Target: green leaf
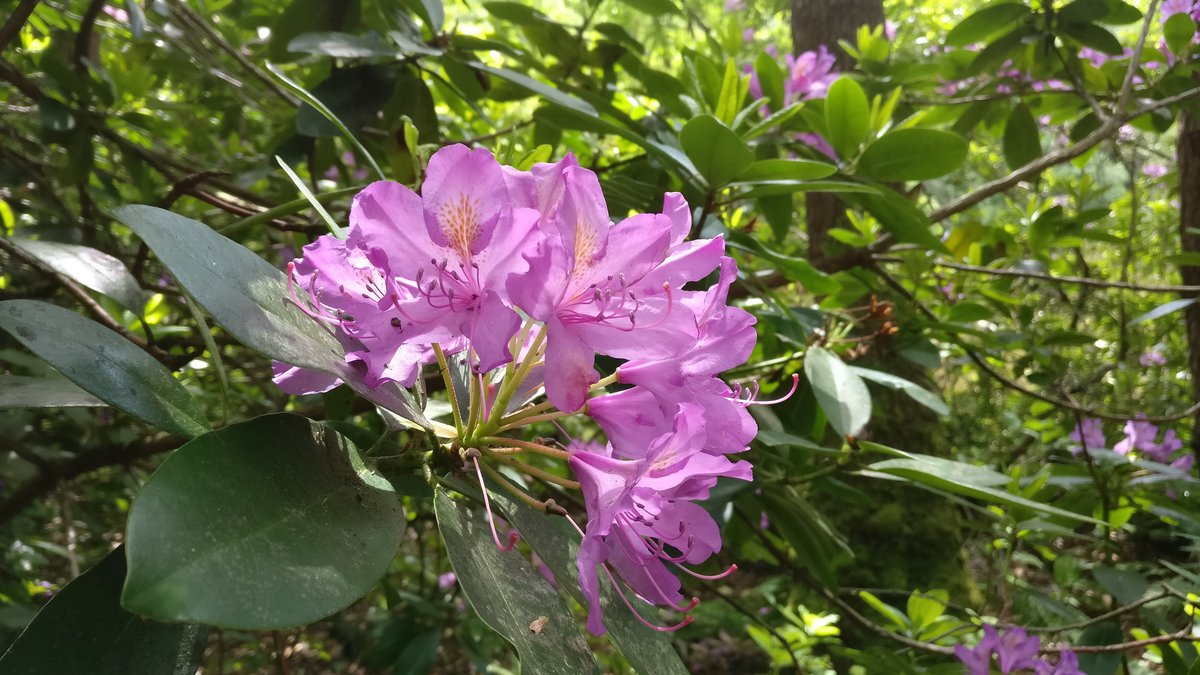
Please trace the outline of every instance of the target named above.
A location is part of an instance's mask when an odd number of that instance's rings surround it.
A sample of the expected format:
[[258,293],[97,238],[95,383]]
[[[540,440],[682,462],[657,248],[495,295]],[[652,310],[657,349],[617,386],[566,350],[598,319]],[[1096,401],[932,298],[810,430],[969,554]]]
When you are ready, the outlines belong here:
[[931,224],[926,214],[919,209],[905,196],[893,190],[878,185],[876,194],[846,194],[841,198],[868,211],[879,223],[885,229],[901,242],[918,244],[929,251],[950,254],[945,245],[930,229]]
[[754,66],[756,75],[763,94],[769,99],[769,109],[778,110],[783,107],[785,99],[784,74],[776,59],[766,52],[760,52],[756,58]]
[[864,379],[869,380],[893,390],[902,391],[915,401],[942,416],[949,415],[949,408],[936,394],[908,380],[889,373],[855,366],[849,366],[852,371]]
[[1133,319],[1129,325],[1134,325],[1154,320],[1185,308],[1195,303],[1199,298],[1183,298],[1165,303]]
[[840,558],[853,558],[853,553],[844,539],[815,507],[791,488],[784,487],[765,491],[759,498],[767,514],[772,529],[785,539],[796,555],[798,562],[824,585],[832,588],[837,586],[836,564]]
[[1190,47],[1197,30],[1197,25],[1187,12],[1181,12],[1170,16],[1163,25],[1163,32],[1168,46],[1172,53],[1178,55]]
[[932,624],[940,618],[949,598],[948,591],[941,589],[934,589],[924,592],[917,589],[909,597],[907,602],[906,611],[909,620],[918,631]]
[[[492,493],[493,500],[554,575],[562,589],[582,604],[584,599],[579,586],[576,560],[580,539],[563,517],[544,514],[516,501],[504,493]],[[629,662],[635,673],[661,673],[665,675],[686,675],[688,670],[664,634],[647,630],[629,611],[607,580],[602,580],[600,596],[607,636]]]
[[193,675],[201,664],[209,628],[200,625],[159,623],[143,619],[123,609],[119,603],[122,584],[126,575],[125,550],[119,546],[96,565],[71,582],[45,605],[0,660],[0,672],[25,675],[58,675],[66,673],[86,673],[93,675]]
[[84,390],[116,408],[176,435],[190,437],[205,433],[209,427],[204,411],[164,366],[144,351],[112,331],[72,311],[47,303],[30,300],[0,301],[0,327]]
[[476,61],[465,63],[471,67],[503,79],[532,94],[540,96],[548,101],[584,114],[590,117],[598,118],[599,114],[591,104],[556,87],[542,82],[523,74],[506,68],[490,66]]
[[[1123,659],[1123,652],[1084,653],[1079,655],[1079,663],[1080,671],[1089,675],[1115,675],[1121,667]],[[1084,646],[1119,644],[1125,640],[1124,632],[1119,624],[1112,622],[1104,622],[1088,626],[1082,633],[1076,643]],[[1200,663],[1200,658],[1195,662]]]
[[93,396],[66,379],[59,377],[28,377],[0,374],[0,409],[29,408],[86,407],[101,407],[107,404]]
[[272,27],[267,49],[267,59],[276,62],[284,62],[297,59],[296,55],[289,50],[289,46],[293,39],[303,34],[320,31],[336,30],[353,31],[359,21],[361,10],[359,0],[340,3],[335,3],[324,0],[292,0],[278,16]]
[[1016,169],[1042,156],[1043,152],[1037,123],[1029,107],[1022,101],[1013,108],[1006,122],[1002,142],[1003,152],[1006,162],[1011,169]]
[[624,4],[655,17],[670,13],[679,14],[681,9],[671,0],[621,0]]
[[1022,21],[1030,16],[1030,10],[1027,5],[1019,3],[1002,3],[987,7],[970,15],[953,28],[946,36],[945,43],[950,46],[961,47],[984,40],[1002,30],[1010,28],[1012,24]]
[[166,460],[143,486],[131,509],[127,529],[129,572],[121,602],[130,611],[168,621],[191,621],[238,629],[273,629],[306,624],[339,611],[369,591],[387,569],[397,549],[406,520],[399,499],[388,482],[365,466],[354,445],[330,428],[296,415],[275,413],[209,433],[184,445]]
[[726,69],[722,80],[722,84],[715,111],[716,116],[724,125],[731,125],[738,112],[743,96],[740,95],[742,91],[742,79],[734,59],[729,59],[726,63]]
[[809,347],[804,360],[805,373],[812,387],[818,402],[832,425],[840,436],[857,436],[869,421],[871,414],[871,401],[869,392],[860,377],[834,354],[820,347]]
[[1063,33],[1073,38],[1083,45],[1110,55],[1121,55],[1124,51],[1124,47],[1112,33],[1105,29],[1093,24],[1068,24],[1061,27]]
[[755,162],[739,176],[739,180],[748,181],[775,180],[807,180],[824,178],[834,174],[838,170],[835,165],[825,162],[806,160],[776,159],[766,159]]
[[801,283],[806,291],[815,294],[826,294],[836,292],[840,287],[836,281],[814,267],[805,259],[786,255],[770,249],[753,237],[743,232],[730,231],[725,234],[730,247],[757,254],[772,262],[787,279]]
[[[532,567],[518,551],[501,552],[493,542],[483,506],[452,499],[440,486],[435,493],[435,514],[450,560],[462,589],[478,615],[516,648],[521,661],[521,671],[530,675],[599,673],[599,669],[587,644],[579,633],[574,619],[559,595]],[[535,621],[543,624],[539,630],[530,629]]]
[[1103,524],[1094,518],[1029,499],[991,486],[1009,482],[1006,476],[978,466],[925,456],[914,459],[898,459],[886,460],[869,465],[863,475],[881,474],[899,477],[948,492],[980,499],[987,502],[1032,510],[1080,521]]
[[19,238],[10,238],[12,243],[55,270],[88,288],[112,298],[135,314],[141,314],[145,300],[144,296],[136,280],[120,260],[110,255],[89,247],[48,241]]
[[204,224],[159,208],[141,205],[118,207],[113,214],[146,242],[183,287],[187,289],[213,318],[243,343],[266,355],[287,363],[331,372],[342,359],[342,349],[334,339],[292,303],[285,274],[241,245],[216,233]]
[[300,35],[291,40],[287,46],[288,51],[340,58],[396,57],[397,53],[396,49],[361,36],[337,32],[313,32]]
[[1061,23],[1081,23],[1094,22],[1105,18],[1110,12],[1105,0],[1074,0],[1057,11],[1057,20]]
[[857,171],[876,180],[889,181],[928,180],[945,175],[959,168],[966,159],[968,144],[961,136],[950,132],[931,129],[909,128],[889,132],[867,146],[857,164]]
[[867,97],[859,84],[849,77],[841,77],[829,87],[824,104],[827,138],[840,158],[849,159],[857,156],[859,146],[867,139],[869,131],[870,107]]
[[884,602],[872,593],[868,591],[859,591],[859,597],[898,629],[903,631],[909,628],[909,621],[905,614],[896,608]]
[[679,142],[684,152],[712,188],[722,187],[754,163],[754,153],[746,145],[737,134],[710,115],[700,115],[688,121],[679,134]]

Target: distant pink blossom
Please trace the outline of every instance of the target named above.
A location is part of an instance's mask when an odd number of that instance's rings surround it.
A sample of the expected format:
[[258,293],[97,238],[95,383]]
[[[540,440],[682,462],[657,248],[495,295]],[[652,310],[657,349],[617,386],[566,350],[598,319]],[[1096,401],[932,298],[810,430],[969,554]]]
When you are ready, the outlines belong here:
[[102,8],[103,12],[111,17],[115,20],[121,23],[129,23],[129,17],[128,12],[124,9],[105,4]]
[[1108,442],[1103,431],[1103,421],[1096,418],[1084,418],[1067,437],[1081,445],[1075,445],[1070,448],[1073,455],[1081,455],[1085,447],[1090,450],[1108,447]]
[[[1165,165],[1158,163],[1148,163],[1142,167],[1142,173],[1148,177],[1156,179],[1164,177],[1168,173],[1169,169]],[[1162,365],[1162,363],[1148,364],[1143,361],[1142,365]],[[1143,355],[1144,360],[1147,355]],[[1162,362],[1165,363],[1165,358]]]
[[[1167,358],[1160,352],[1156,350],[1150,350],[1139,356],[1139,363],[1143,366],[1149,367],[1154,366],[1161,366],[1167,364]],[[1154,175],[1147,172],[1147,175],[1153,175],[1153,177],[1161,177],[1163,174]]]

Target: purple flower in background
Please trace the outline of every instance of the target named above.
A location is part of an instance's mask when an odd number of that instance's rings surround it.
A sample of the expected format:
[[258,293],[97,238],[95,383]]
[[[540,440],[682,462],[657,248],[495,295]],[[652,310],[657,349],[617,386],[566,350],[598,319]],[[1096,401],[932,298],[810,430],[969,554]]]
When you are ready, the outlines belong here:
[[748,27],[743,30],[742,35],[743,44],[744,43],[748,44],[753,42],[755,38],[755,29],[752,27]]
[[1021,670],[1036,668],[1039,662],[1036,658],[1040,648],[1040,640],[1035,636],[1029,636],[1023,628],[1017,627],[1009,630],[1000,638],[996,651],[1001,673],[1011,673]]
[[438,576],[437,581],[438,588],[442,590],[448,590],[454,587],[457,582],[457,577],[454,571],[449,571]]
[[[1123,428],[1126,437],[1113,446],[1113,450],[1119,454],[1126,454],[1133,450],[1150,451],[1158,449],[1155,441],[1158,431],[1157,425],[1141,419],[1128,420]],[[1139,418],[1145,417],[1139,414]]]
[[1074,651],[1065,651],[1060,654],[1057,664],[1053,665],[1044,660],[1040,660],[1035,669],[1036,675],[1087,675],[1079,667],[1078,657]]
[[962,645],[956,645],[954,649],[955,656],[965,665],[968,675],[988,675],[990,671],[991,658],[994,651],[999,644],[999,636],[995,627],[990,624],[983,627],[984,636],[973,649],[968,649]]
[[896,40],[897,31],[899,27],[899,23],[888,20],[885,20],[884,27],[884,34],[887,39],[892,40]]
[[1098,68],[1112,58],[1105,53],[1090,47],[1083,47],[1079,52],[1079,58],[1088,61],[1094,66]]
[[787,55],[787,70],[785,82],[785,97],[789,100],[805,100],[823,97],[829,86],[839,75],[834,69],[836,58],[822,45],[815,51],[807,51],[795,56]]
[[1142,168],[1142,173],[1148,177],[1157,179],[1165,176],[1169,170],[1165,165],[1158,163],[1147,163]]
[[1027,634],[1024,628],[1016,627],[1006,630],[1002,636],[994,625],[984,625],[983,630],[984,636],[972,650],[962,645],[955,646],[954,651],[956,657],[965,665],[968,675],[989,675],[992,671],[993,655],[998,666],[999,672],[1005,674],[1033,671],[1040,675],[1084,675],[1078,668],[1078,661],[1074,652],[1066,651],[1061,653],[1057,666],[1037,657],[1040,650],[1040,639]]
[[728,12],[741,10],[745,8],[745,4],[744,0],[727,0],[724,4],[724,11]]
[[1108,443],[1103,431],[1103,421],[1096,418],[1083,418],[1081,421],[1069,435],[1070,439],[1080,444],[1071,446],[1070,451],[1075,455],[1081,454],[1086,446],[1088,450],[1108,447]]

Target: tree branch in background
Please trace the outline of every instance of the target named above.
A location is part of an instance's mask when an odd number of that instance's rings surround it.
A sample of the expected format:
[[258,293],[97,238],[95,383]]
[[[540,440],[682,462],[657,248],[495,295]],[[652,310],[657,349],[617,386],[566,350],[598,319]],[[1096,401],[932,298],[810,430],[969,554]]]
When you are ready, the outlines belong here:
[[22,0],[12,13],[0,28],[0,52],[2,52],[14,38],[18,35],[31,14],[38,4],[40,0]]
[[[960,347],[971,361],[977,365],[982,371],[1006,387],[1030,397],[1049,403],[1065,410],[1076,412],[1091,417],[1115,421],[1127,421],[1135,419],[1157,423],[1177,421],[1191,416],[1200,411],[1200,401],[1185,410],[1164,415],[1148,416],[1114,413],[1083,406],[1069,400],[1048,395],[1032,389],[1006,376],[987,362],[986,358],[967,346],[960,344]],[[921,302],[896,279],[876,263],[869,267],[889,286],[912,304],[919,312],[935,322],[941,321],[936,314]]]
[[[1190,294],[1200,293],[1200,285],[1150,285],[1119,281],[1108,281],[1095,279],[1088,277],[1066,276],[1057,276],[1046,273],[1005,268],[995,268],[951,262],[934,261],[934,266],[991,276],[1035,279],[1053,283],[1077,285],[1098,288],[1108,288],[1132,291]],[[903,261],[893,257],[873,256],[875,261],[894,263]]]

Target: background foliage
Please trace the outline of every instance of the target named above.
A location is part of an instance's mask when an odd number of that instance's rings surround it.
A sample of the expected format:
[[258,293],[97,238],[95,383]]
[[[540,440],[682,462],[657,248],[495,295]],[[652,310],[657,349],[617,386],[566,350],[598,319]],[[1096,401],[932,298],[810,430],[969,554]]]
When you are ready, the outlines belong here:
[[[1086,673],[1196,673],[1193,617],[1200,580],[1196,472],[1180,461],[1200,446],[1192,428],[1200,349],[1195,302],[1200,264],[1200,147],[1193,124],[1195,24],[1185,11],[1166,18],[1156,4],[1100,0],[996,2],[977,10],[938,0],[897,0],[884,6],[887,23],[825,41],[845,75],[824,89],[788,85],[792,14],[820,1],[583,0],[561,3],[325,1],[18,2],[0,30],[0,329],[0,537],[0,632],[9,644],[45,609],[0,663],[0,672],[23,672],[89,651],[111,672],[355,672],[441,672],[546,670],[571,659],[610,671],[654,672],[673,649],[692,672],[961,672],[952,646],[975,643],[981,622],[1031,627],[1045,647],[1076,646]],[[289,397],[270,384],[270,355],[301,363],[319,351],[296,328],[304,318],[277,307],[282,266],[327,227],[299,186],[344,225],[350,196],[380,175],[414,185],[430,152],[451,141],[480,145],[520,168],[571,153],[599,174],[614,218],[660,206],[663,191],[681,191],[697,209],[694,237],[724,234],[744,272],[731,293],[759,318],[759,346],[750,364],[728,376],[772,390],[801,372],[799,394],[774,408],[759,408],[753,486],[729,486],[708,504],[724,525],[723,559],[741,570],[724,582],[696,582],[695,623],[661,641],[632,637],[529,639],[531,627],[503,621],[505,605],[529,600],[516,582],[472,594],[473,570],[506,563],[460,512],[476,507],[428,488],[414,434],[387,434],[388,421],[346,387],[321,396]],[[1170,458],[1118,451],[1127,421],[1141,412],[1184,443]],[[524,536],[559,579],[571,578],[562,530],[536,533],[532,520]],[[164,661],[142,663],[101,632],[127,623]],[[328,555],[328,570],[306,586],[279,572],[315,550]],[[195,594],[182,598],[156,593],[156,578],[184,573]],[[1072,428],[1096,423],[1103,441],[1073,453]],[[71,624],[91,642],[67,645],[47,625]],[[227,276],[205,270],[208,257],[240,261]],[[123,204],[153,204],[187,217],[168,219]],[[329,519],[286,519],[318,504]],[[511,577],[536,587],[530,566],[518,564]],[[278,517],[292,530],[254,535]],[[514,503],[502,509],[519,528],[523,517]],[[200,548],[174,549],[183,530]],[[235,450],[256,446],[253,463]]]

